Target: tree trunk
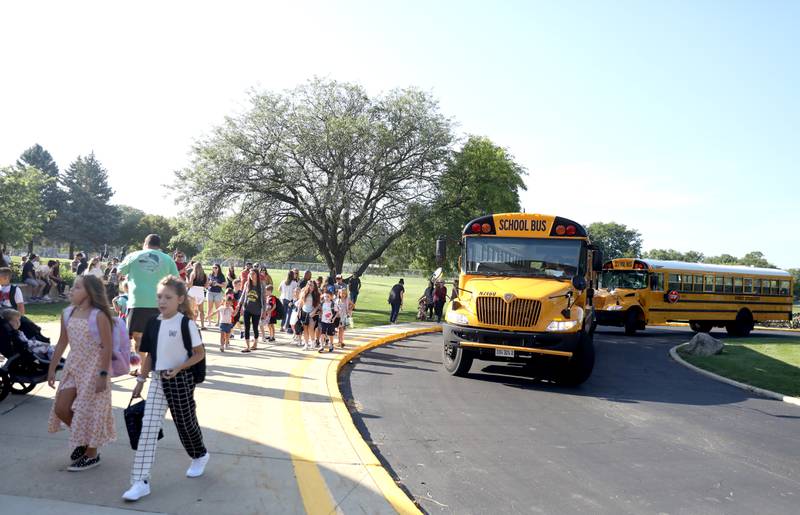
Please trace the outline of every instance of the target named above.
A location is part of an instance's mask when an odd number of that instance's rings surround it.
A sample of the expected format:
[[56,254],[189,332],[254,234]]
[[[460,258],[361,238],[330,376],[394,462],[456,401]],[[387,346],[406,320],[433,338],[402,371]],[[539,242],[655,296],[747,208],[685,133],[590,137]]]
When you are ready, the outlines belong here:
[[28,253],[29,255],[33,253],[33,249],[34,243],[32,238],[28,243]]
[[69,253],[69,259],[72,260],[74,259],[74,244],[73,242],[69,242],[69,250],[68,255]]

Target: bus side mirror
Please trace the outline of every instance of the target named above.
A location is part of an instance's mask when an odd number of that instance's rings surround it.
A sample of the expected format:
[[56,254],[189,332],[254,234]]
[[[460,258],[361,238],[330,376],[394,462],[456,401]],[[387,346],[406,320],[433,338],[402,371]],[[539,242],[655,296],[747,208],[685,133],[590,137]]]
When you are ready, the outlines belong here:
[[586,279],[582,276],[577,275],[572,278],[572,284],[575,289],[581,291],[585,290],[587,288],[587,284]]
[[592,267],[593,271],[598,272],[602,271],[603,267],[603,254],[601,250],[597,249],[592,252]]
[[446,240],[442,238],[438,238],[436,242],[435,254],[437,265],[443,265],[446,259]]

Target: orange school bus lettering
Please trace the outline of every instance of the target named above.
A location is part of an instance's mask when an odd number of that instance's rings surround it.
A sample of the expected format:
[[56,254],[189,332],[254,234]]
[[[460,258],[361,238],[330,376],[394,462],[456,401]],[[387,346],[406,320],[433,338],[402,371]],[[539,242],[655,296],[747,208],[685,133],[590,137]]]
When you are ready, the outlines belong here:
[[597,324],[624,327],[626,334],[632,335],[650,324],[661,324],[669,322],[688,322],[694,331],[709,332],[715,327],[725,327],[730,336],[747,336],[756,322],[791,319],[793,282],[791,274],[782,270],[750,267],[667,261],[637,258],[611,260],[604,264],[594,302]]
[[[481,217],[467,223],[462,234],[459,277],[455,285],[455,299],[449,304],[443,327],[443,366],[451,375],[466,375],[474,359],[521,363],[539,377],[545,376],[563,384],[578,385],[590,376],[594,364],[592,291],[589,287],[602,266],[602,255],[589,241],[586,230],[574,221],[556,216],[520,213],[505,213]],[[444,252],[444,241],[437,241],[437,252]]]

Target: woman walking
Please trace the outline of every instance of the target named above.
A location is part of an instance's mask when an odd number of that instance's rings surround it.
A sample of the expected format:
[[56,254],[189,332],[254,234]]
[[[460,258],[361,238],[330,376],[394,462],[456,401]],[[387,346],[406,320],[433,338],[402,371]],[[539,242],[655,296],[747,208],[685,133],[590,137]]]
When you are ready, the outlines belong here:
[[[207,322],[211,323],[211,318],[216,311],[222,305],[224,296],[223,289],[226,283],[226,279],[222,272],[220,264],[214,264],[208,279],[207,308]],[[217,320],[216,324],[219,325],[220,319],[219,313],[217,315]]]
[[[298,283],[293,271],[290,270],[287,275],[286,279],[280,283],[279,287],[280,299],[284,309],[283,310],[285,314],[290,313],[289,307],[292,302],[294,296],[294,292],[297,287]],[[290,321],[290,316],[284,316],[281,327],[281,331],[292,333]]]
[[71,304],[62,315],[60,336],[48,372],[48,386],[54,388],[56,368],[66,348],[70,349],[49,418],[48,432],[58,432],[65,424],[70,430],[70,446],[74,448],[70,457],[71,463],[67,471],[83,471],[100,465],[99,447],[116,440],[111,400],[111,391],[108,373],[111,367],[113,318],[101,279],[90,275],[78,276],[70,293]]
[[227,279],[226,284],[226,289],[234,289],[234,281],[236,281],[238,277],[236,273],[234,265],[230,265],[227,272],[226,279]]
[[[244,335],[246,348],[241,351],[245,353],[257,350],[258,336],[258,328],[265,309],[265,292],[260,278],[260,274],[257,271],[249,274],[243,291],[239,305],[244,321]],[[253,332],[252,347],[251,346],[251,327]]]
[[434,309],[437,319],[437,323],[441,323],[441,321],[443,314],[443,309],[445,304],[447,300],[447,290],[445,286],[443,281],[437,281],[436,284],[433,295],[434,305]]
[[[204,445],[201,429],[196,416],[196,406],[194,397],[195,381],[191,368],[202,360],[205,355],[199,331],[193,320],[192,305],[187,295],[186,284],[177,276],[168,276],[160,281],[157,291],[160,316],[149,321],[141,342],[140,349],[147,354],[133,391],[133,397],[140,397],[144,384],[153,369],[152,380],[148,391],[141,431],[131,473],[131,487],[122,495],[125,501],[135,501],[150,494],[150,472],[155,459],[158,432],[161,428],[167,408],[169,408],[182,445],[192,460],[186,472],[187,477],[198,477],[202,475],[210,457]],[[187,351],[188,341],[184,342],[184,334],[191,342],[191,352]]]
[[201,330],[205,328],[204,302],[205,298],[205,289],[208,284],[208,278],[204,271],[200,261],[193,263],[191,271],[189,273],[189,278],[188,282],[190,285],[188,292],[189,297],[194,301],[193,313],[199,314],[199,319],[201,326]]

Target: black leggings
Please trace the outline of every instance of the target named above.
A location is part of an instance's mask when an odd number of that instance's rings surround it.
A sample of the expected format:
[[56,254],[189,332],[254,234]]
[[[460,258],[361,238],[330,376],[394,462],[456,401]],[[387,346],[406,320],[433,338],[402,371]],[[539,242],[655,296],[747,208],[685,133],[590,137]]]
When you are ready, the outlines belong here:
[[260,317],[258,314],[252,314],[246,311],[243,313],[244,318],[245,336],[245,340],[250,340],[250,329],[252,324],[254,338],[257,340],[259,335],[258,333],[258,329]]

